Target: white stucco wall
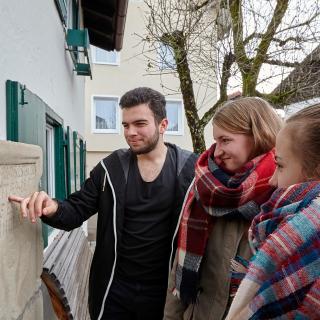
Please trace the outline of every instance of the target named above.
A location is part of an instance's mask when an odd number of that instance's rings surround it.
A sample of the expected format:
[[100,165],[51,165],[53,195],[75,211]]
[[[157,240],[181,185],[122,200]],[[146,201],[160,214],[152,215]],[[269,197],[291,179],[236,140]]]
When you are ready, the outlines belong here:
[[6,80],[18,81],[39,97],[64,120],[64,126],[69,125],[84,136],[84,77],[78,76],[72,71],[73,67],[69,53],[65,51],[65,36],[62,24],[53,0],[48,1],[38,0],[12,0],[0,2],[0,41],[1,45],[0,64],[0,140],[6,140],[6,99],[5,84]]

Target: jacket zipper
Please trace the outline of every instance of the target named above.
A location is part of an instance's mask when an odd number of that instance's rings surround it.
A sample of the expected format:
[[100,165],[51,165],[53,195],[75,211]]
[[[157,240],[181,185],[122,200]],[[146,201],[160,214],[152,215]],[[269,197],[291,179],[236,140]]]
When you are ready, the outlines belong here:
[[102,303],[100,312],[98,318],[98,320],[100,320],[103,314],[104,310],[105,302],[111,286],[111,284],[113,280],[117,257],[117,243],[116,222],[116,198],[114,188],[111,182],[111,180],[107,169],[103,161],[104,160],[101,160],[101,164],[105,171],[105,175],[104,180],[102,192],[105,188],[106,178],[106,176],[111,189],[114,201],[113,210],[113,225],[115,242],[114,245],[114,251],[115,257],[112,269],[111,277],[110,277]]

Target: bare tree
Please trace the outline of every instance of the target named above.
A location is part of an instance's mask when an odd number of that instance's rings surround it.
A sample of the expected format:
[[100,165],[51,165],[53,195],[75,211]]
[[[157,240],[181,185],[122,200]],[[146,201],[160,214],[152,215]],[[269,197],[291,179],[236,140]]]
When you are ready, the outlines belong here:
[[[273,103],[283,104],[299,89],[297,84],[293,87],[288,87],[284,90],[273,90],[293,69],[299,67],[308,54],[312,52],[319,42],[320,36],[320,0],[204,0],[144,0],[148,9],[147,34],[142,36],[145,42],[144,53],[149,59],[149,71],[157,74],[172,73],[178,76],[185,109],[185,113],[192,138],[194,151],[201,152],[205,149],[205,145],[203,132],[218,106],[228,99],[228,94],[236,89],[240,90],[243,96],[258,96],[263,97]],[[201,103],[197,102],[195,90],[196,87],[217,87],[219,95],[215,103],[200,117]],[[154,51],[161,57],[162,64],[167,67],[159,71],[159,65],[155,58]],[[175,62],[168,61],[168,54],[171,50]]]

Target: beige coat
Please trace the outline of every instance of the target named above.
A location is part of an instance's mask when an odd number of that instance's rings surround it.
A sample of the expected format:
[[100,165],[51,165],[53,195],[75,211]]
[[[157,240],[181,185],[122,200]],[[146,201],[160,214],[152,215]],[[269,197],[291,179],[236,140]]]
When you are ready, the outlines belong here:
[[165,308],[164,315],[164,320],[219,320],[224,319],[231,303],[229,296],[230,278],[230,260],[234,258],[237,254],[246,259],[252,257],[247,238],[247,231],[250,224],[244,220],[233,220],[225,218],[218,218],[215,222],[214,226],[209,238],[205,254],[201,264],[201,269],[200,286],[202,290],[196,303],[185,308],[179,299],[172,294],[172,290],[174,286],[175,273],[177,261],[177,256],[170,276]]

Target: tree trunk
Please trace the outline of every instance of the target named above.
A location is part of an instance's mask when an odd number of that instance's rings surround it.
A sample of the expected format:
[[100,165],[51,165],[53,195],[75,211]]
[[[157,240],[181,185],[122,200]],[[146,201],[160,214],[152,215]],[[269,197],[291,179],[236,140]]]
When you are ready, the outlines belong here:
[[[195,125],[191,126],[189,125],[191,135],[192,139],[193,147],[193,151],[198,154],[200,154],[206,150],[206,148],[204,136],[204,128],[201,126]],[[188,122],[189,124],[189,119]]]
[[256,96],[257,76],[251,73],[247,73],[247,74],[242,73],[242,79],[243,83],[242,90],[242,95],[245,96]]
[[176,31],[170,34],[164,34],[162,37],[162,42],[172,48],[175,56],[177,71],[179,76],[181,93],[182,93],[183,101],[188,125],[191,134],[194,152],[198,153],[202,153],[206,149],[204,137],[204,126],[202,125],[198,115],[193,88],[193,84],[191,79],[187,56],[187,51],[185,45],[185,39],[183,33],[180,31]]

